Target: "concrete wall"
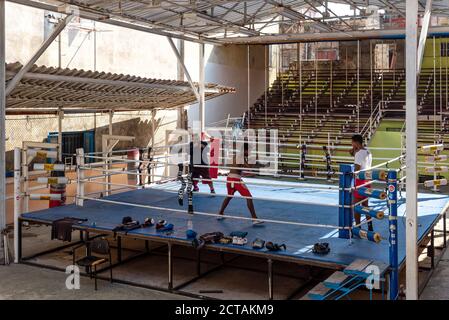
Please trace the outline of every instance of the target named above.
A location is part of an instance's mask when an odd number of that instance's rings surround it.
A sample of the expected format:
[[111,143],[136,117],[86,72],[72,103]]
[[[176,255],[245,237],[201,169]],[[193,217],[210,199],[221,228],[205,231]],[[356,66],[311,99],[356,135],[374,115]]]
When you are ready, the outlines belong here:
[[435,38],[435,43],[433,38],[428,38],[426,43],[426,47],[425,47],[423,60],[422,67],[425,68],[429,68],[433,69],[434,65],[434,51],[435,53],[435,66],[438,72],[440,67],[443,69],[443,73],[449,66],[449,57],[445,56],[441,56],[441,52],[440,47],[443,42],[449,47],[449,38]]
[[[333,62],[333,69],[357,69],[357,41],[344,41],[339,43],[339,60]],[[393,43],[393,41],[367,40],[360,40],[360,68],[368,70],[371,68],[370,61],[370,49],[372,49],[373,53],[371,57],[374,62],[374,52],[376,43]],[[404,49],[404,40],[395,40],[397,56],[396,69],[405,68]],[[306,62],[302,62],[302,69],[314,69],[315,67],[314,61],[308,61]],[[318,70],[329,69],[329,61],[318,61]]]
[[[247,46],[228,46],[206,46],[207,60],[205,77],[207,82],[218,83],[236,88],[237,92],[234,94],[229,94],[210,101],[206,102],[206,125],[221,120],[226,119],[229,113],[233,117],[241,116],[248,108],[248,78],[247,74],[248,70],[248,52]],[[265,52],[264,46],[250,46],[250,97],[251,105],[263,94],[265,86]],[[191,125],[193,120],[198,120],[198,105],[194,105],[189,110],[189,125]]]
[[[13,169],[13,151],[14,147],[22,147],[22,141],[37,141],[41,142],[45,141],[49,132],[58,132],[58,122],[57,117],[46,115],[44,116],[31,116],[27,117],[15,116],[11,116],[7,118],[6,132],[7,168],[8,172]],[[146,147],[151,145],[152,142],[151,129],[152,119],[150,112],[131,113],[115,114],[113,118],[113,135],[135,136],[137,138],[132,142],[122,142],[117,145],[116,149],[127,149],[133,147]],[[96,151],[101,151],[101,138],[103,134],[108,134],[109,128],[109,115],[104,115],[83,114],[79,115],[65,115],[63,122],[63,131],[82,131],[96,129]],[[165,131],[173,129],[176,127],[177,114],[176,110],[159,111],[155,118],[155,137],[154,141],[155,145],[165,145]]]
[[[38,61],[37,65],[43,65],[57,67],[61,57],[61,66],[71,68],[128,74],[144,77],[164,79],[177,79],[177,61],[165,37],[89,21],[75,19],[61,34],[61,55],[60,57],[57,38]],[[25,63],[34,53],[54,26],[48,23],[47,15],[52,14],[58,18],[58,14],[6,2],[6,61]],[[6,124],[7,148],[7,168],[12,169],[12,151],[14,147],[22,145],[22,141],[43,141],[50,132],[59,130],[56,116],[45,116],[8,116]],[[132,135],[138,137],[134,143],[117,145],[117,149],[135,146],[143,147],[151,144],[151,117],[149,112],[138,113],[115,114],[113,121],[113,134]],[[108,132],[108,115],[97,115],[95,121],[92,113],[87,115],[67,115],[63,121],[63,131],[82,131],[97,128],[96,146],[101,149],[101,135]],[[176,128],[177,111],[159,111],[156,116],[157,122],[155,144],[165,144],[165,130]],[[189,44],[186,53],[187,62],[193,67],[198,66],[198,61],[194,54],[190,55],[199,45]]]
[[[176,79],[177,61],[171,50],[167,41],[164,37],[90,21],[74,19],[61,34],[61,67],[94,70],[116,73],[121,73],[153,78]],[[44,40],[46,21],[45,15],[51,14],[49,12],[6,2],[6,29],[7,33],[6,52],[6,62],[13,62],[17,61],[24,63],[30,58]],[[56,39],[39,60],[36,64],[57,67],[59,58],[58,39]],[[47,25],[48,29],[52,27],[51,23]]]

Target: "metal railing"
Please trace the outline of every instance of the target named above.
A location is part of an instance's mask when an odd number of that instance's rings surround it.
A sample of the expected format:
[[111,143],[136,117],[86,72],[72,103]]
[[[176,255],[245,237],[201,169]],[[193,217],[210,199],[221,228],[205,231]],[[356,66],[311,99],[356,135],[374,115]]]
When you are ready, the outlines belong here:
[[366,122],[365,124],[360,131],[360,134],[365,137],[368,141],[371,139],[372,135],[380,121],[382,117],[382,116],[384,101],[379,101],[375,108],[373,110]]

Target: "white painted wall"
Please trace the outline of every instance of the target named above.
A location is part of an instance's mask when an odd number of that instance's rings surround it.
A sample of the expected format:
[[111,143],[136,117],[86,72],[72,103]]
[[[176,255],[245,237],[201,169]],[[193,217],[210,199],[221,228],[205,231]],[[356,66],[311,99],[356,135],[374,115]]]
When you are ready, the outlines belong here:
[[[177,71],[177,62],[165,37],[96,22],[85,20],[73,20],[61,34],[62,42],[62,67],[101,71],[115,73],[120,73],[160,79],[176,79]],[[44,24],[46,11],[6,2],[6,61],[25,63],[37,49],[44,39]],[[58,67],[58,39],[56,39],[39,60],[36,64]],[[69,33],[75,36],[73,41],[69,45]]]
[[[233,117],[241,116],[248,108],[248,78],[247,74],[248,70],[247,46],[234,46],[206,46],[206,82],[215,83],[233,87],[237,90],[235,94],[229,94],[206,102],[206,125],[221,120],[226,119],[229,113]],[[263,94],[265,86],[265,59],[263,46],[250,46],[250,97],[251,105]],[[198,120],[198,105],[194,105],[189,108],[189,125],[191,125],[193,120]]]

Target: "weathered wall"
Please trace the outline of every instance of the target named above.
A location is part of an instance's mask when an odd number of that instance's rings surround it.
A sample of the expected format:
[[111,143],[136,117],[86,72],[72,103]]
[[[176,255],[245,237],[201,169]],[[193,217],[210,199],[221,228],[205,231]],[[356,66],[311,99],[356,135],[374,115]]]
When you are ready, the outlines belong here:
[[[177,61],[165,38],[150,34],[83,20],[79,21],[74,20],[61,34],[61,66],[71,68],[128,74],[151,78],[176,79],[177,71]],[[6,2],[6,24],[7,28],[6,57],[7,62],[13,62],[17,61],[24,63],[30,58],[44,40],[45,29],[52,28],[51,24],[46,23],[49,12]],[[14,147],[22,145],[22,141],[43,141],[50,132],[58,130],[58,122],[55,116],[8,116],[6,125],[7,147],[7,168],[12,169],[12,151]],[[146,146],[151,143],[151,119],[150,112],[142,114],[136,113],[116,114],[113,119],[113,133],[123,135],[134,135],[138,138],[134,143],[118,145],[117,147]],[[95,127],[94,115],[66,115],[63,121],[63,131],[77,131],[90,130]],[[174,129],[176,125],[176,111],[159,111],[155,117],[158,123],[155,143],[165,143],[165,129]],[[42,65],[57,67],[59,62],[58,38],[36,63]],[[96,120],[97,133],[96,142],[97,148],[101,148],[101,135],[108,132],[108,115],[97,115]],[[190,59],[194,65],[197,60]]]
[[[61,67],[94,70],[116,73],[121,73],[153,78],[176,79],[177,63],[166,39],[156,35],[85,20],[78,21],[73,20],[61,34],[62,49],[61,54]],[[45,17],[49,12],[6,2],[6,24],[7,28],[6,57],[7,62],[26,62],[37,49],[44,39]],[[58,39],[56,39],[37,62],[37,65],[58,66]],[[52,28],[51,24],[47,27]]]
[[[339,43],[339,60],[333,62],[333,67],[335,70],[348,68],[349,70],[353,69],[357,69],[357,41],[344,41]],[[371,68],[370,62],[370,58],[374,59],[374,51],[376,43],[393,43],[390,41],[383,42],[379,40],[360,40],[360,68],[368,70]],[[405,68],[404,59],[404,40],[395,40],[397,56],[396,68],[398,69]],[[302,61],[302,69],[315,69],[315,61]],[[318,61],[318,70],[325,70],[329,69],[329,61]],[[370,57],[370,52],[371,48],[373,52],[372,56]]]
[[[248,109],[248,52],[247,46],[230,46],[216,46],[218,47],[207,46],[206,50],[207,54],[206,75],[205,73],[206,82],[218,83],[236,88],[237,92],[233,94],[229,94],[210,101],[206,102],[206,125],[221,120],[226,119],[229,113],[233,117],[241,116]],[[265,51],[264,46],[250,46],[250,97],[251,105],[263,94],[265,86],[265,69],[264,65],[265,61]],[[193,120],[198,120],[198,105],[193,105],[189,111],[189,125],[191,125]]]
[[[58,121],[57,117],[45,115],[46,116],[31,116],[27,117],[15,116],[7,116],[6,135],[8,139],[6,142],[7,158],[7,170],[13,170],[13,151],[14,147],[21,147],[23,141],[45,141],[49,132],[58,132]],[[113,118],[113,135],[135,136],[137,138],[132,142],[121,142],[116,147],[120,149],[125,149],[133,147],[146,147],[151,145],[152,141],[151,137],[152,127],[151,129],[152,118],[150,112],[144,112],[136,113],[115,114]],[[83,114],[81,115],[65,115],[63,122],[63,131],[78,131],[91,130],[96,127],[96,151],[101,151],[101,135],[109,133],[109,115],[97,115],[95,120],[93,114]],[[165,131],[173,129],[176,127],[177,114],[176,110],[158,111],[155,118],[155,145],[165,145]]]

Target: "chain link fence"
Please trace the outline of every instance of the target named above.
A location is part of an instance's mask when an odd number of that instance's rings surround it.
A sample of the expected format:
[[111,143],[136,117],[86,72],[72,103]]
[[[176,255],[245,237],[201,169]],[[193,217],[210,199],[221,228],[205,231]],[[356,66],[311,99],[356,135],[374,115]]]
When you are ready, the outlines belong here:
[[[6,148],[7,152],[6,157],[6,165],[7,171],[12,172],[13,168],[13,151],[15,147],[22,147],[22,141],[34,141],[45,142],[50,132],[58,132],[58,117],[54,115],[11,115],[6,117]],[[151,145],[152,141],[152,116],[151,111],[141,111],[137,112],[116,113],[113,117],[113,135],[136,136],[136,140],[130,143],[124,142],[120,143],[115,147],[118,149],[124,149],[132,147],[146,147]],[[109,133],[109,114],[89,114],[65,115],[62,124],[62,132],[71,132],[95,130],[95,151],[101,151],[101,135]],[[155,122],[155,137],[154,142],[155,146],[165,144],[165,132],[176,128],[177,122],[177,110],[163,110],[156,113]]]

